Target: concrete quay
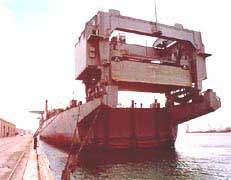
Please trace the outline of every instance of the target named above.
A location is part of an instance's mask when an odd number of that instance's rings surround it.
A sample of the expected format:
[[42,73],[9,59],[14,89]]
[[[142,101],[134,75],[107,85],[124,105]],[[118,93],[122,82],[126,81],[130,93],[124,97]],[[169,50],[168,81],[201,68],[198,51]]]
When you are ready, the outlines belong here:
[[16,136],[12,137],[0,138],[0,180],[21,180],[19,179],[28,180],[53,180],[53,176],[49,167],[49,162],[39,143],[38,144],[37,149],[33,149],[33,139],[32,135],[26,135],[22,136]]

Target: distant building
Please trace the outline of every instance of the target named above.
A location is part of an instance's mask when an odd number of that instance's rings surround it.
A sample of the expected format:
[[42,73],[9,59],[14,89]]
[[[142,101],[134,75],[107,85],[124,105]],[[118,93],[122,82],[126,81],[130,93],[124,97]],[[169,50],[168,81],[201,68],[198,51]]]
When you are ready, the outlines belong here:
[[27,133],[26,130],[21,129],[17,128],[16,129],[16,135],[25,135]]
[[5,120],[0,118],[0,138],[2,137],[15,136],[16,130],[16,125]]

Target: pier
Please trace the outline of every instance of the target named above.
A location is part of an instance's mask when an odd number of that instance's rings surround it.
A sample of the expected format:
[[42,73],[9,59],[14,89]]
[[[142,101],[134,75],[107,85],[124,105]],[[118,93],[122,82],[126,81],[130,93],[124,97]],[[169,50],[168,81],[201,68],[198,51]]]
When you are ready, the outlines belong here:
[[49,180],[53,179],[51,172],[49,168],[49,163],[38,142],[37,149],[34,149],[34,144],[32,135],[17,135],[19,136],[6,137],[0,139],[0,179],[8,180],[15,179],[34,180],[45,179]]

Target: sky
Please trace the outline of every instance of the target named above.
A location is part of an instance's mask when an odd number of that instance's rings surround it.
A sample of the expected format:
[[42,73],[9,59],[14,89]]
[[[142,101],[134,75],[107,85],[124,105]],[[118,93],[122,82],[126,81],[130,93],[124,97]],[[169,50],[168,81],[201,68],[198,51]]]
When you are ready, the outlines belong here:
[[[0,117],[11,122],[15,123],[17,127],[27,129],[35,129],[38,125],[37,116],[29,113],[30,110],[44,110],[44,101],[48,98],[49,108],[66,107],[73,97],[84,101],[84,88],[81,82],[75,81],[74,72],[74,45],[77,41],[80,34],[84,28],[86,22],[100,10],[107,11],[110,9],[117,9],[124,15],[151,21],[155,21],[154,0],[137,1],[131,0],[86,0],[82,1],[72,0],[0,0]],[[177,23],[181,23],[186,28],[201,31],[204,45],[207,53],[211,53],[213,55],[207,59],[207,71],[208,79],[203,82],[203,89],[214,89],[222,101],[222,108],[215,112],[188,122],[193,129],[206,129],[209,125],[215,128],[219,128],[231,126],[229,105],[231,98],[230,91],[231,63],[229,59],[231,33],[231,24],[229,18],[231,16],[230,7],[231,3],[228,1],[206,0],[202,1],[198,0],[174,0],[156,0],[158,22],[171,25]],[[150,94],[139,96],[135,93],[129,93],[123,92],[119,94],[120,102],[127,104],[132,98],[137,102],[143,101],[148,104],[154,96]]]

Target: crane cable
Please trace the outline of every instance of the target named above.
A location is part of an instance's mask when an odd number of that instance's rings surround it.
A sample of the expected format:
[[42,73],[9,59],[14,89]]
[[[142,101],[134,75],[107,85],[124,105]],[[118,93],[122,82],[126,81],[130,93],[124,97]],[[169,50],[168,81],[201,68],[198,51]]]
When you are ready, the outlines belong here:
[[68,156],[64,170],[62,171],[62,175],[61,179],[64,180],[68,180],[70,179],[70,175],[74,170],[77,165],[78,158],[84,147],[87,143],[89,139],[90,135],[94,125],[95,125],[97,119],[100,111],[101,110],[100,105],[97,110],[92,122],[91,126],[90,126],[86,135],[81,143],[80,147],[78,151],[74,156],[75,161],[76,161],[74,165],[72,161],[71,163],[71,154],[73,150],[74,142],[74,141],[76,134],[78,126],[78,119],[80,114],[80,110],[79,112],[76,123],[76,126],[72,137],[72,141],[68,155]]
[[79,108],[78,115],[76,120],[76,124],[73,135],[71,141],[71,145],[69,151],[67,160],[65,166],[64,170],[62,172],[62,180],[65,179],[70,179],[70,174],[69,170],[70,166],[71,153],[73,149],[74,143],[74,139],[76,136],[77,128],[78,124],[77,126],[79,120],[80,112],[80,106]]

